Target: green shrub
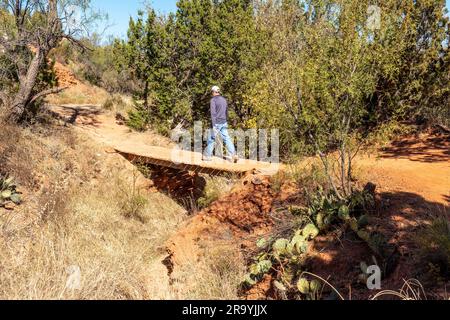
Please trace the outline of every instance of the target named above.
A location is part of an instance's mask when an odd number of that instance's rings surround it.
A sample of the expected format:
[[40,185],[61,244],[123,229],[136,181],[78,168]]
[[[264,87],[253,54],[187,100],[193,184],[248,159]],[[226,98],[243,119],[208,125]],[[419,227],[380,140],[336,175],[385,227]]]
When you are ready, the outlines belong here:
[[126,122],[127,126],[131,127],[130,128],[140,132],[145,131],[149,128],[150,120],[150,115],[148,111],[143,105],[143,104],[135,100],[134,103],[134,110],[129,111],[128,114],[128,118]]

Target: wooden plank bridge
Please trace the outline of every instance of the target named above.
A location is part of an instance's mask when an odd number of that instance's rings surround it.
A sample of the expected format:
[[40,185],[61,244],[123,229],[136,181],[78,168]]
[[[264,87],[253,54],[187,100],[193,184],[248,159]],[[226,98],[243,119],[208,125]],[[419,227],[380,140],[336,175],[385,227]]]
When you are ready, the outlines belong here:
[[199,174],[216,175],[222,175],[231,174],[241,176],[251,172],[256,172],[262,175],[275,175],[281,167],[281,164],[275,163],[262,162],[254,160],[240,160],[236,163],[216,157],[207,162],[202,160],[202,154],[182,150],[175,148],[170,149],[161,147],[149,146],[145,146],[134,143],[128,143],[116,146],[115,150],[127,159],[133,163],[147,164],[162,167],[175,169]]

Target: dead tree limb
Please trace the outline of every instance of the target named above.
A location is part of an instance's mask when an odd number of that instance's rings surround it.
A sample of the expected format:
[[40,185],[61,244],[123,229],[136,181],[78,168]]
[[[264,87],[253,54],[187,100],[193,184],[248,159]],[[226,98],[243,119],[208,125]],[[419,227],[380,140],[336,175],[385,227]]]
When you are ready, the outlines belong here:
[[67,89],[68,88],[67,86],[65,87],[52,88],[41,92],[33,96],[33,97],[30,101],[30,103],[34,103],[37,100],[51,94],[55,94],[63,91]]

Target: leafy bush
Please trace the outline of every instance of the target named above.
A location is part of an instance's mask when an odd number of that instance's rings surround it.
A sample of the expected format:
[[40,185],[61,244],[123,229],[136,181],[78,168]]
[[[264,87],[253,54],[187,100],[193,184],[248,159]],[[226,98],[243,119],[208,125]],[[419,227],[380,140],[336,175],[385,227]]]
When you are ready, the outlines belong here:
[[[303,272],[302,268],[305,261],[309,243],[317,237],[320,231],[313,223],[306,223],[306,220],[301,227],[296,230],[294,234],[286,238],[272,239],[260,239],[256,245],[261,251],[254,259],[249,268],[249,272],[245,277],[243,286],[251,286],[255,284],[263,278],[265,274],[272,273],[272,271],[280,271],[275,284],[279,290],[292,294],[307,296],[311,297],[308,282],[308,290],[295,283],[302,284],[304,281],[298,277]],[[303,284],[306,288],[306,283]]]
[[150,106],[146,107],[144,103],[140,101],[134,100],[134,106],[133,110],[128,111],[128,119],[125,124],[132,129],[141,132],[145,131],[151,128],[159,134],[166,137],[170,137],[173,121],[174,120],[166,120],[159,117],[153,110],[154,106]]
[[146,108],[139,102],[135,100],[134,103],[134,110],[129,111],[128,114],[128,118],[126,122],[127,126],[137,131],[144,131],[148,129],[150,122],[150,115]]

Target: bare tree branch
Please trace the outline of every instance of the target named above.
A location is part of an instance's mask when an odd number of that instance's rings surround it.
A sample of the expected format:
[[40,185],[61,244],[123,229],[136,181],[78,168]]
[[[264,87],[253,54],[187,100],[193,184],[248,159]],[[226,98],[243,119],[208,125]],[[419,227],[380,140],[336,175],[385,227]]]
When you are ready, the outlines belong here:
[[[36,93],[36,83],[39,75],[51,50],[59,45],[62,39],[66,39],[82,50],[90,50],[77,37],[97,16],[85,14],[89,7],[89,1],[82,0],[76,1],[50,0],[5,0],[5,7],[14,21],[12,28],[16,28],[4,36],[0,36],[0,48],[9,54],[9,59],[14,62],[19,82],[19,89],[10,107],[8,119],[19,121],[29,106],[38,99],[52,93],[60,92],[66,88],[55,88]],[[68,10],[67,5],[77,4],[79,10],[83,13],[81,20],[72,26],[69,22],[73,15],[73,10]],[[32,22],[30,18],[39,13],[40,19]]]
[[40,98],[44,97],[51,94],[55,94],[65,90],[69,88],[66,86],[67,87],[62,87],[54,88],[46,90],[45,90],[39,93],[32,97],[32,98],[30,101],[31,104]]

